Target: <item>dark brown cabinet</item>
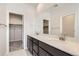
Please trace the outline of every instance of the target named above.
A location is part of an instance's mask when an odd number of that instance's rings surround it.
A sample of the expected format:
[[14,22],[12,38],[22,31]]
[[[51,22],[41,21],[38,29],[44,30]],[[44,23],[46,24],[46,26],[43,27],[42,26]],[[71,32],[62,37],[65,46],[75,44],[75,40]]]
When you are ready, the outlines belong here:
[[30,36],[28,36],[27,39],[27,47],[29,51],[30,51],[33,56],[72,56],[72,55],[63,51],[59,49],[49,45],[34,38]]
[[40,47],[39,48],[39,56],[51,56],[49,53]]

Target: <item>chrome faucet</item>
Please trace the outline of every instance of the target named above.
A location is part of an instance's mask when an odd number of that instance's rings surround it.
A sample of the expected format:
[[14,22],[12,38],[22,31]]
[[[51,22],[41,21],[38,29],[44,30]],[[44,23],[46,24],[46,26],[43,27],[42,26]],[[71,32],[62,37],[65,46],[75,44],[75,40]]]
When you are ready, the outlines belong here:
[[60,34],[59,39],[60,40],[65,41],[65,34]]
[[36,35],[39,35],[39,33],[36,33]]

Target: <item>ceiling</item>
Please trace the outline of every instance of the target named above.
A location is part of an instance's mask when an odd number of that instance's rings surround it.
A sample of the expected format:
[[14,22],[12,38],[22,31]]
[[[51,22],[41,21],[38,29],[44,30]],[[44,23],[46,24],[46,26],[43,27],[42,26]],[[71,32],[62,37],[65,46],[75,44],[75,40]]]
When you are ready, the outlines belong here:
[[54,7],[53,8],[58,6],[58,4],[54,3],[42,3],[38,4],[38,5],[36,9],[37,9],[37,12],[42,12],[50,8],[50,7]]
[[35,8],[37,8],[37,7],[39,3],[28,3],[28,5],[30,5]]
[[36,8],[37,7],[39,3],[31,3],[32,6]]
[[57,5],[56,3],[30,3],[28,4],[35,8],[38,13],[42,12],[53,6],[54,7],[58,6]]

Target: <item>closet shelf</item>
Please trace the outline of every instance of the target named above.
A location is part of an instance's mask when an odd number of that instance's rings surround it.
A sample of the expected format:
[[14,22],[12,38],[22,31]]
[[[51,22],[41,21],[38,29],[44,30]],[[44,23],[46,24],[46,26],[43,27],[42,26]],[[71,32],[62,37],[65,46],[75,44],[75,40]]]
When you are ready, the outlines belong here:
[[22,24],[8,24],[11,25],[24,25]]

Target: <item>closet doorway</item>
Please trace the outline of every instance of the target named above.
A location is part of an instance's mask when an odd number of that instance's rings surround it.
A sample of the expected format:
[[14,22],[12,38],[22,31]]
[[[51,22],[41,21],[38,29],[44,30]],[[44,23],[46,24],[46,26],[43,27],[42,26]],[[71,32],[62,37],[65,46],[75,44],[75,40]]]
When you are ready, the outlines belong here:
[[9,16],[9,50],[10,52],[18,50],[23,48],[23,16],[21,15],[16,14],[12,13],[10,13]]

